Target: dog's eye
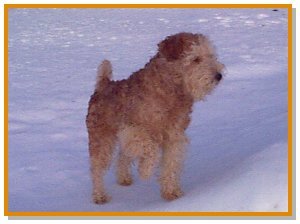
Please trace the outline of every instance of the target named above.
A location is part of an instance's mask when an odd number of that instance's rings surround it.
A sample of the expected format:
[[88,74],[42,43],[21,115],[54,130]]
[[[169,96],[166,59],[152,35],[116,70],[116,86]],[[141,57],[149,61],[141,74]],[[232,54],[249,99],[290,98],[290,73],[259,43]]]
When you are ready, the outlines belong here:
[[196,63],[200,63],[201,62],[201,58],[200,57],[196,57],[193,61]]

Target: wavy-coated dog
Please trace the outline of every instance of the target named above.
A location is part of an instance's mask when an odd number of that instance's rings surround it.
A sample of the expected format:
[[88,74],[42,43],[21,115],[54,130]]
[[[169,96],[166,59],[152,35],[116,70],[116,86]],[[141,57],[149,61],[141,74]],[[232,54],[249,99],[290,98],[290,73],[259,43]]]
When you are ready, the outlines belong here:
[[160,167],[159,181],[161,189],[161,197],[167,200],[172,200],[184,195],[180,185],[180,175],[185,152],[185,147],[188,142],[185,131],[189,124],[193,103],[204,99],[219,83],[222,78],[222,71],[224,67],[217,59],[214,48],[206,36],[201,34],[179,33],[168,37],[158,44],[158,52],[142,69],[134,73],[127,80],[113,81],[111,63],[106,59],[98,68],[97,82],[94,93],[90,99],[86,121],[89,140],[89,150],[93,188],[93,201],[98,204],[108,202],[110,198],[106,192],[103,178],[111,163],[116,143],[120,143],[120,148],[117,166],[117,180],[120,185],[131,185],[133,181],[131,170],[131,165],[134,160],[138,160],[138,170],[141,178],[145,179],[150,177],[155,167]]

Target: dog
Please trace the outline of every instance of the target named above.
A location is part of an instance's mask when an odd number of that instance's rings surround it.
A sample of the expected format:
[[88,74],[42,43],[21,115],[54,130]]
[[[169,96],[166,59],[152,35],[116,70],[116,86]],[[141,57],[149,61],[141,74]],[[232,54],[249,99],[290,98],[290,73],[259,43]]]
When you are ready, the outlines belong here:
[[205,35],[184,32],[169,36],[158,44],[158,52],[143,68],[133,74],[127,79],[116,81],[112,81],[112,66],[108,60],[104,60],[98,68],[97,80],[94,92],[90,99],[86,121],[88,133],[90,162],[93,187],[93,201],[97,204],[107,203],[111,198],[106,192],[103,178],[111,163],[116,144],[119,143],[120,147],[117,164],[117,181],[120,185],[127,186],[133,184],[133,178],[131,172],[131,165],[134,160],[138,161],[138,171],[141,178],[146,179],[151,176],[156,167],[160,166],[160,174],[159,178],[161,197],[169,202],[182,196],[183,192],[180,186],[180,176],[188,139],[185,132],[190,122],[190,116],[193,104],[198,101],[203,100],[221,82],[224,65],[218,61],[213,45]]

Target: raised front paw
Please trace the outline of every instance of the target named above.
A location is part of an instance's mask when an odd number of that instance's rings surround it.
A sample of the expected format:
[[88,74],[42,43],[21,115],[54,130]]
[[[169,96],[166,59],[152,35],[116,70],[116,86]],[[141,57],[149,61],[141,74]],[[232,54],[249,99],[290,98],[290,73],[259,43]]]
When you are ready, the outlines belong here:
[[126,177],[119,177],[118,180],[118,184],[122,186],[130,186],[133,182],[132,177],[128,176]]

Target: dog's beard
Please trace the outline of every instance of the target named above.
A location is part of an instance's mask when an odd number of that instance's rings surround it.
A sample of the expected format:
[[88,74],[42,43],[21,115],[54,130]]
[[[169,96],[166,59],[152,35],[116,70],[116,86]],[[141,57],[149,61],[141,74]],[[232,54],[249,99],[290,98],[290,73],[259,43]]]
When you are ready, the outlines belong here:
[[190,93],[194,100],[194,101],[198,101],[205,100],[206,96],[210,94],[218,84],[220,82],[208,75],[205,76],[198,77],[194,76],[197,78],[190,78],[186,80],[185,81],[187,91]]

